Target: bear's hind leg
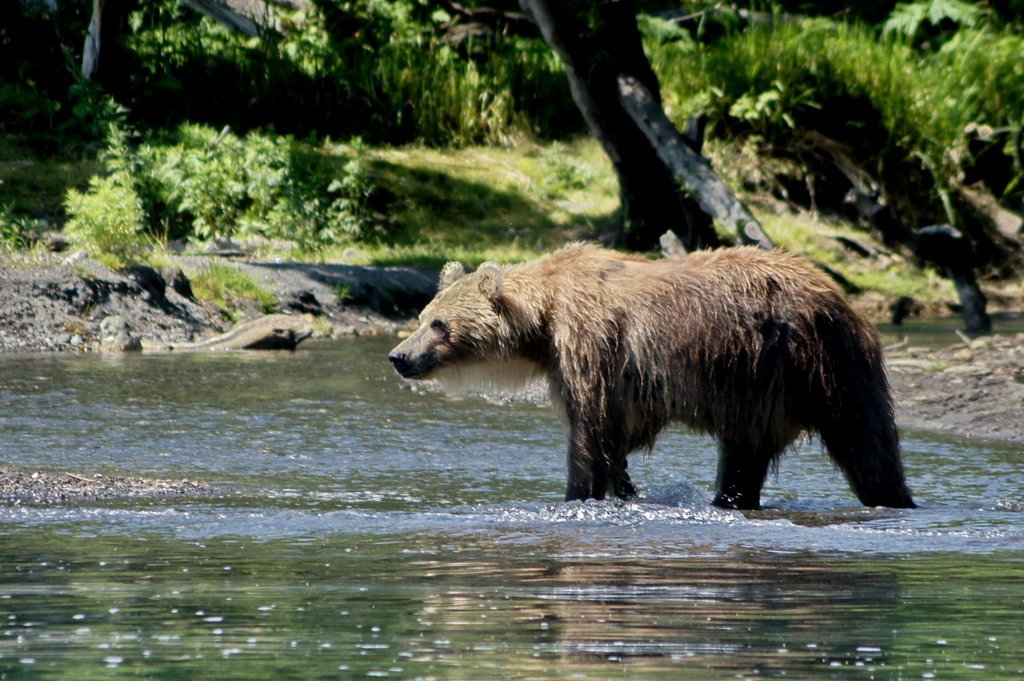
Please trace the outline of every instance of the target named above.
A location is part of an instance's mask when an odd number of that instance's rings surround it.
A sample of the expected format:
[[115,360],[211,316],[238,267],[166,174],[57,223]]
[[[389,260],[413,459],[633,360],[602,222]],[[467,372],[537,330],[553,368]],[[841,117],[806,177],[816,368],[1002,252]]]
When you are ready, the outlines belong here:
[[716,491],[712,504],[722,508],[755,510],[760,508],[760,494],[771,463],[778,453],[774,448],[753,445],[741,441],[722,438],[719,442],[719,455]]
[[619,499],[626,500],[636,499],[637,495],[637,491],[635,487],[632,483],[627,468],[628,464],[626,458],[622,457],[621,466],[614,463],[609,464],[609,479],[611,490]]
[[870,507],[909,508],[916,507],[905,481],[896,427],[890,420],[884,423],[872,422],[867,415],[854,427],[821,430],[820,434],[827,450],[835,462],[845,475],[851,487],[863,505]]
[[589,499],[601,500],[605,498],[608,487],[608,480],[607,473],[602,463],[596,464],[588,458],[575,458],[570,452],[569,475],[565,497],[566,501],[584,500]]

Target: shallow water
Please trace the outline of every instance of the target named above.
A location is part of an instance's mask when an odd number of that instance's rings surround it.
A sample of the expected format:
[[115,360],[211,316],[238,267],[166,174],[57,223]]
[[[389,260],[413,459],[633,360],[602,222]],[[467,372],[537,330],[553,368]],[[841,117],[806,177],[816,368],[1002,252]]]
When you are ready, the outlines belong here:
[[704,678],[1011,679],[1024,677],[1024,453],[1021,446],[903,433],[906,461],[918,511],[863,510],[813,441],[789,456],[764,492],[765,512],[743,514],[709,508],[715,461],[713,441],[679,432],[668,433],[652,455],[632,461],[630,471],[644,495],[639,503],[560,503],[564,483],[563,434],[549,409],[412,392],[393,376],[384,356],[394,340],[373,338],[309,344],[294,354],[233,354],[0,357],[0,448],[6,465],[26,470],[203,479],[219,489],[212,497],[84,502],[46,507],[0,507],[0,679],[82,679],[140,676],[169,679],[496,678]]

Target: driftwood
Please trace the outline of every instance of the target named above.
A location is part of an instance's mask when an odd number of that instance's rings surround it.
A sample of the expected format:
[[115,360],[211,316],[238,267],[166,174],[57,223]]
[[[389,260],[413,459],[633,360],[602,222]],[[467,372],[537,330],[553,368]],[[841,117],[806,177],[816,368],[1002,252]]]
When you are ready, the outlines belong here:
[[991,330],[991,320],[986,310],[987,301],[976,280],[972,264],[972,255],[970,243],[960,232],[948,225],[933,225],[916,230],[914,249],[916,254],[922,259],[944,268],[946,274],[953,282],[962,306],[962,312],[968,332],[986,332]]
[[310,337],[313,331],[310,321],[305,315],[295,315],[273,314],[248,322],[238,324],[225,334],[208,339],[199,343],[176,345],[172,348],[177,351],[222,350],[294,350],[298,344]]

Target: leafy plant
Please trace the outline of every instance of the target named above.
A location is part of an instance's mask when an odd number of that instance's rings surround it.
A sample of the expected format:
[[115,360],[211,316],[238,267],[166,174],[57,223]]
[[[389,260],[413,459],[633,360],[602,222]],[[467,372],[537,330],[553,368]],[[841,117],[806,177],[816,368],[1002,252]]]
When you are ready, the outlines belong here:
[[42,232],[50,228],[49,223],[44,220],[16,214],[11,205],[7,204],[0,204],[0,250],[10,252],[22,250],[30,247]]
[[883,25],[883,33],[900,35],[912,41],[919,33],[922,25],[927,24],[938,29],[945,21],[960,27],[975,27],[984,15],[984,10],[977,5],[961,0],[922,0],[917,2],[897,4]]
[[797,112],[809,108],[819,108],[813,97],[813,90],[808,87],[801,87],[796,94],[792,94],[786,84],[777,80],[772,83],[770,88],[758,93],[749,92],[742,95],[730,105],[728,112],[731,117],[748,122],[756,129],[762,131],[768,128],[782,124],[793,129],[796,125],[792,112]]
[[555,143],[541,154],[543,165],[547,172],[543,178],[544,194],[545,198],[554,199],[563,198],[567,192],[584,189],[594,180],[594,174],[592,170],[572,156],[563,144]]
[[126,135],[120,127],[111,124],[108,134],[108,146],[105,157],[108,174],[90,178],[87,192],[69,189],[66,196],[65,206],[69,219],[64,229],[70,237],[84,245],[113,266],[121,266],[131,263],[140,256],[146,244],[143,232],[145,215],[142,202],[134,186],[131,155],[128,149]]
[[963,132],[969,123],[999,127],[1017,127],[1024,104],[1024,88],[1020,55],[1024,53],[1024,38],[987,27],[961,28],[938,50],[922,53],[904,40],[880,40],[872,27],[818,19],[771,26],[755,26],[705,47],[699,60],[672,60],[656,51],[651,55],[674,119],[681,125],[689,115],[701,111],[708,113],[710,136],[734,139],[760,135],[766,148],[783,148],[794,136],[792,131],[814,131],[844,143],[850,155],[885,183],[910,183],[913,172],[933,177],[935,182],[917,182],[913,203],[942,214],[942,193],[956,181],[964,143]]
[[315,253],[332,244],[370,238],[368,200],[375,189],[359,157],[361,145],[354,142],[350,157],[340,159],[324,150],[285,136],[270,136],[253,132],[241,138],[225,129],[220,134],[205,126],[187,125],[179,127],[176,145],[145,144],[139,152],[146,162],[145,183],[155,219],[169,235],[206,240],[218,237],[259,237],[294,240],[302,250]]

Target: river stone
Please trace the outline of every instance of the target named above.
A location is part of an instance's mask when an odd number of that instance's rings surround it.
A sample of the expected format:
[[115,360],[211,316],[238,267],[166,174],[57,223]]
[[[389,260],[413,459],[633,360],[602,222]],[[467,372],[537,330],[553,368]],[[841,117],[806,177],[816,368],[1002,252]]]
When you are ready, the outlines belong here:
[[101,337],[100,350],[104,352],[119,352],[140,351],[142,347],[141,340],[136,336],[132,335],[130,327],[121,315],[112,315],[103,319],[100,324]]

